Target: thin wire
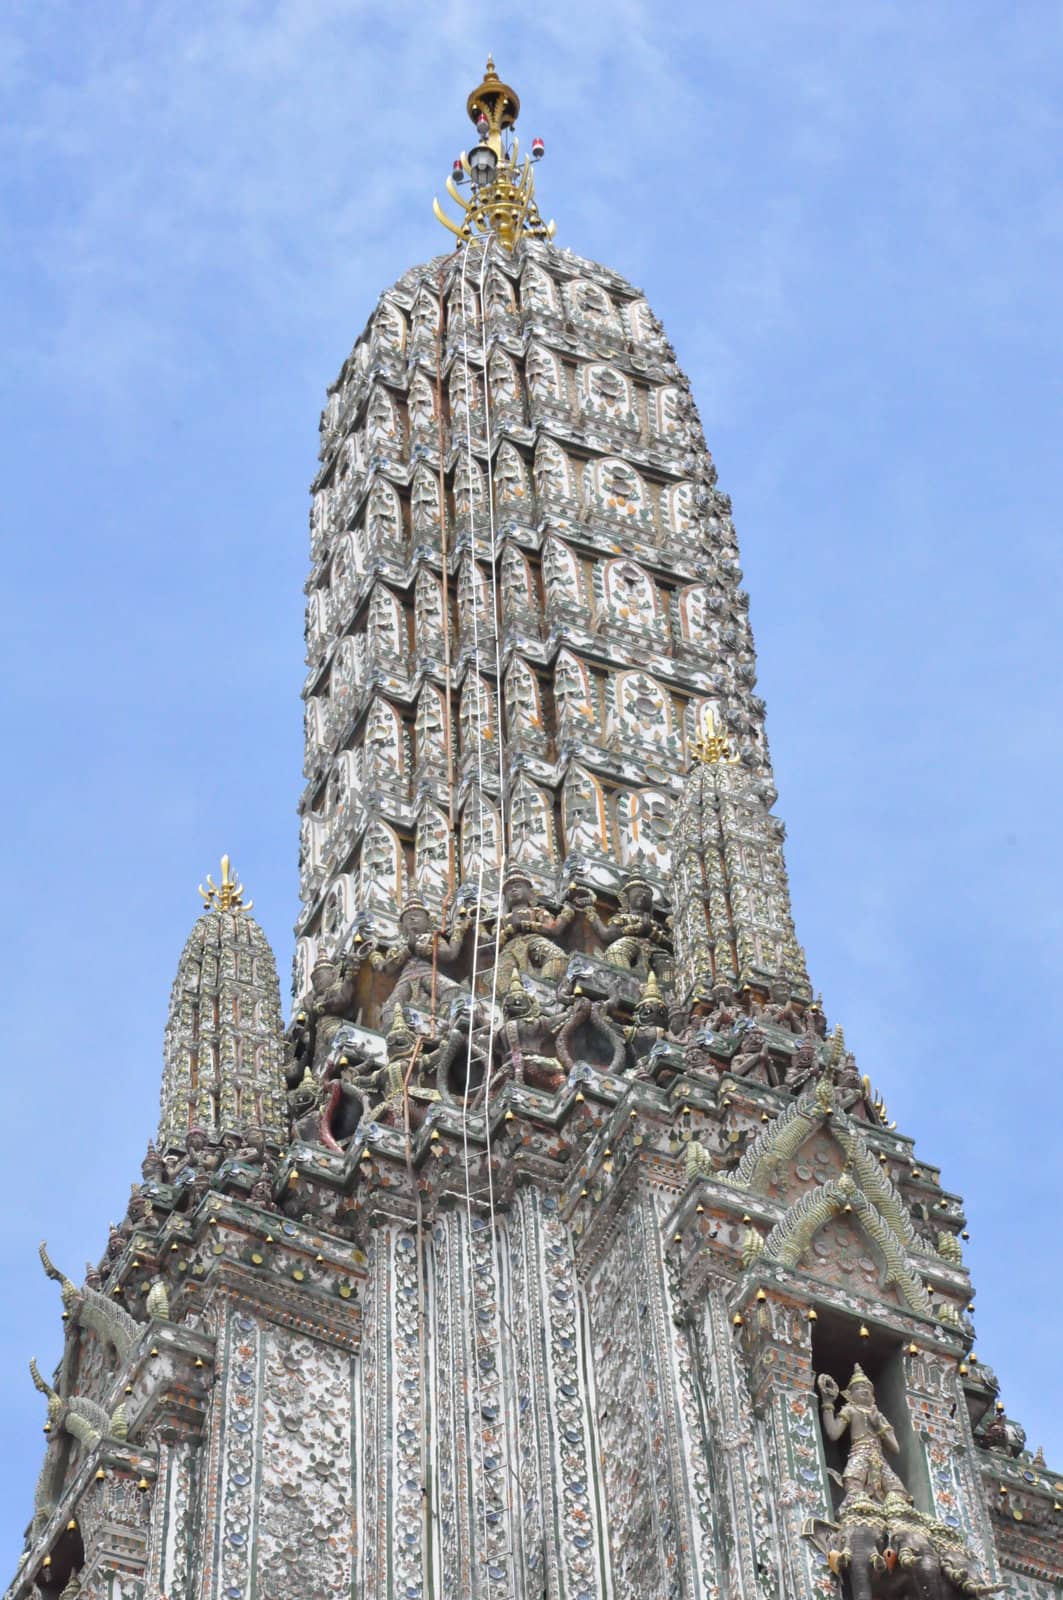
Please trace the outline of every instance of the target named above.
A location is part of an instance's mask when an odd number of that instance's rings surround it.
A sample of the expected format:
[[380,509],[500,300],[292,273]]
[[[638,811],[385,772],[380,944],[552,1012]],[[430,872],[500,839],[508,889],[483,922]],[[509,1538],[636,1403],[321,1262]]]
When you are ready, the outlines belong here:
[[448,800],[448,817],[452,842],[448,876],[451,897],[455,889],[455,865],[453,843],[455,831],[452,707],[452,677],[448,554],[446,521],[445,458],[442,395],[442,337],[444,310],[443,270],[441,266],[439,273],[438,304],[436,338],[436,396],[438,471],[438,491],[441,539],[442,581],[442,614],[444,653],[445,717],[444,722]]
[[[469,1089],[472,1067],[476,1011],[476,984],[485,870],[485,815],[483,789],[483,735],[479,669],[480,657],[478,614],[476,547],[476,497],[473,491],[475,466],[472,449],[471,414],[471,386],[469,365],[466,286],[471,240],[464,250],[460,285],[466,426],[466,461],[469,504],[471,595],[476,732],[477,782],[480,840],[473,950],[470,983],[470,1003],[465,1090],[462,1108],[463,1159],[471,1290],[474,1310],[477,1296],[473,1255],[472,1201],[469,1168],[468,1121],[469,1115]],[[488,1517],[479,1355],[477,1348],[478,1317],[472,1317],[472,1351],[475,1397],[475,1431],[480,1457],[480,1482],[483,1505],[483,1569],[486,1577],[488,1570]],[[475,1552],[473,1548],[473,1581],[476,1575]]]
[[[486,485],[490,542],[491,613],[494,620],[495,646],[496,736],[500,829],[500,844],[496,890],[494,952],[483,1102],[489,1215],[489,1237],[491,1252],[497,1268],[498,1256],[491,1136],[490,1100],[498,1010],[498,980],[503,910],[503,887],[507,857],[508,829],[502,725],[504,697],[502,679],[502,623],[498,585],[489,370],[485,293],[488,258],[492,237],[489,233],[484,247],[479,292],[483,394],[487,480]],[[515,1526],[511,1468],[506,1481],[512,1545]],[[512,1409],[516,1430],[516,1446],[518,1463],[520,1458],[520,1412],[518,1402]],[[499,1371],[501,1380],[505,1385],[508,1374],[499,1336]],[[510,1559],[516,1560],[515,1549]]]
[[483,395],[487,473],[487,502],[489,519],[491,602],[495,628],[496,745],[497,749],[500,832],[500,842],[495,911],[494,957],[483,1101],[491,1240],[493,1249],[496,1239],[496,1227],[491,1149],[490,1100],[498,998],[498,973],[501,944],[503,901],[502,889],[507,857],[507,825],[502,728],[503,699],[501,633],[496,557],[496,540],[485,297],[488,254],[492,237],[489,233],[484,247],[479,290]]

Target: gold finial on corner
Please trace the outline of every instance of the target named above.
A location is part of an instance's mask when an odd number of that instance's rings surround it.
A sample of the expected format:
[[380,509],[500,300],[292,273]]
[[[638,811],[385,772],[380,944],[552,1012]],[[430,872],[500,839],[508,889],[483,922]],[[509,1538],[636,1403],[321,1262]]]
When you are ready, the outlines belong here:
[[[461,241],[467,243],[475,236],[493,235],[511,252],[521,234],[551,239],[556,231],[554,222],[544,223],[535,202],[532,166],[544,155],[544,141],[538,138],[533,139],[530,153],[520,165],[518,140],[512,132],[521,108],[517,92],[500,79],[489,53],[483,82],[467,96],[467,111],[479,137],[479,143],[456,159],[446,183],[447,192],[464,214],[460,224],[449,219],[435,199],[432,208],[437,219]],[[459,192],[459,187],[471,180],[472,194],[468,202]]]
[[691,741],[690,753],[694,760],[707,765],[736,764],[739,758],[732,755],[729,738],[719,721],[715,710],[710,707],[704,719],[702,730],[696,738]]
[[200,885],[198,891],[205,902],[208,909],[224,912],[250,911],[253,907],[254,901],[243,902],[244,889],[235,875],[230,875],[230,857],[226,854],[221,857],[222,879],[220,885],[215,885],[210,875],[206,876],[207,889]]

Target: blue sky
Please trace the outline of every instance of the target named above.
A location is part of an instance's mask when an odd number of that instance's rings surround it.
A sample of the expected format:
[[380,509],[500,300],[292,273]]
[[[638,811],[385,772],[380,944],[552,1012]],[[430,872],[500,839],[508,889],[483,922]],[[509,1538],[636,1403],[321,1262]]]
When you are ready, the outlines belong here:
[[306,516],[322,395],[386,285],[448,244],[429,207],[467,133],[463,104],[489,49],[523,98],[522,133],[546,138],[538,194],[564,245],[609,264],[645,288],[692,380],[723,487],[734,496],[800,932],[825,1003],[904,1128],[968,1200],[980,1355],[999,1370],[1008,1407],[1063,1469],[1058,1373],[1061,914],[1059,689],[1063,184],[1059,166],[1062,15],[1056,3],[733,0],[709,4],[539,0],[522,8],[320,0],[200,4],[8,0],[0,13],[0,260],[4,713],[6,1068],[2,1085],[8,1198],[0,1228],[5,1307],[0,1350],[7,1399],[0,1463],[0,1551],[16,1556],[41,1455],[43,1407],[24,1372],[29,1355],[52,1364],[60,1349],[59,1299],[34,1259],[40,1237],[74,1277],[100,1252],[156,1123],[162,1034],[170,985],[203,874],[230,850],[287,975],[296,902]]

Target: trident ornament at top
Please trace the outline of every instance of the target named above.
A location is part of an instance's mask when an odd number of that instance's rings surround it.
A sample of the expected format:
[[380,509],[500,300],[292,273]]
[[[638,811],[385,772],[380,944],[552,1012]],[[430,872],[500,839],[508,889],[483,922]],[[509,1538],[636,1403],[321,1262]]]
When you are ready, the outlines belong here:
[[220,885],[215,885],[210,875],[205,876],[207,887],[199,886],[198,891],[209,909],[225,912],[250,911],[253,907],[253,901],[249,901],[245,904],[243,900],[243,887],[235,876],[230,874],[230,857],[224,854],[221,859],[222,880]]
[[720,722],[714,709],[709,708],[703,722],[702,731],[698,737],[691,741],[690,752],[694,759],[703,764],[712,765],[723,764],[736,764],[738,758],[732,756],[730,744],[726,731]]
[[[465,215],[460,224],[449,219],[435,199],[432,207],[438,220],[465,243],[475,235],[493,235],[509,251],[522,234],[552,239],[556,224],[542,221],[534,197],[533,164],[542,157],[545,147],[542,138],[533,139],[530,155],[519,164],[519,142],[512,133],[521,106],[516,91],[500,80],[489,55],[483,82],[468,96],[467,109],[481,142],[455,159],[445,189]],[[468,201],[457,191],[471,180],[472,192]]]

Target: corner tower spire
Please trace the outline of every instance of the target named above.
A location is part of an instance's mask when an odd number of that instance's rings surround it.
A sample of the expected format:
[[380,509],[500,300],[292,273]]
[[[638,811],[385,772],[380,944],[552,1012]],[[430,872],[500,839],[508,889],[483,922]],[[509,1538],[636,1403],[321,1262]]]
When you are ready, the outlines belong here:
[[183,949],[172,991],[165,1037],[161,1116],[158,1141],[160,1152],[185,1150],[190,1132],[197,1129],[213,1140],[260,1133],[268,1144],[280,1145],[288,1138],[279,986],[273,953],[259,924],[250,916],[251,902],[244,903],[242,886],[231,872],[229,856],[222,856],[220,884],[208,876],[199,891],[206,904]]
[[[483,80],[467,97],[467,112],[477,132],[480,143],[456,158],[446,184],[448,194],[465,215],[459,225],[446,216],[436,199],[432,206],[437,219],[464,243],[479,235],[492,235],[509,251],[522,235],[551,239],[556,231],[554,222],[544,223],[535,204],[532,166],[542,157],[545,147],[542,138],[533,138],[530,152],[521,167],[518,142],[514,131],[521,104],[515,90],[500,79],[489,54]],[[471,198],[467,201],[458,190],[471,182]]]
[[812,997],[802,949],[796,940],[782,845],[784,827],[767,806],[764,781],[744,770],[713,708],[705,714],[699,737],[689,743],[692,762],[679,798],[674,829],[670,887],[674,921],[676,994],[685,1005],[706,999],[717,986],[769,988],[780,981],[806,1004]]

